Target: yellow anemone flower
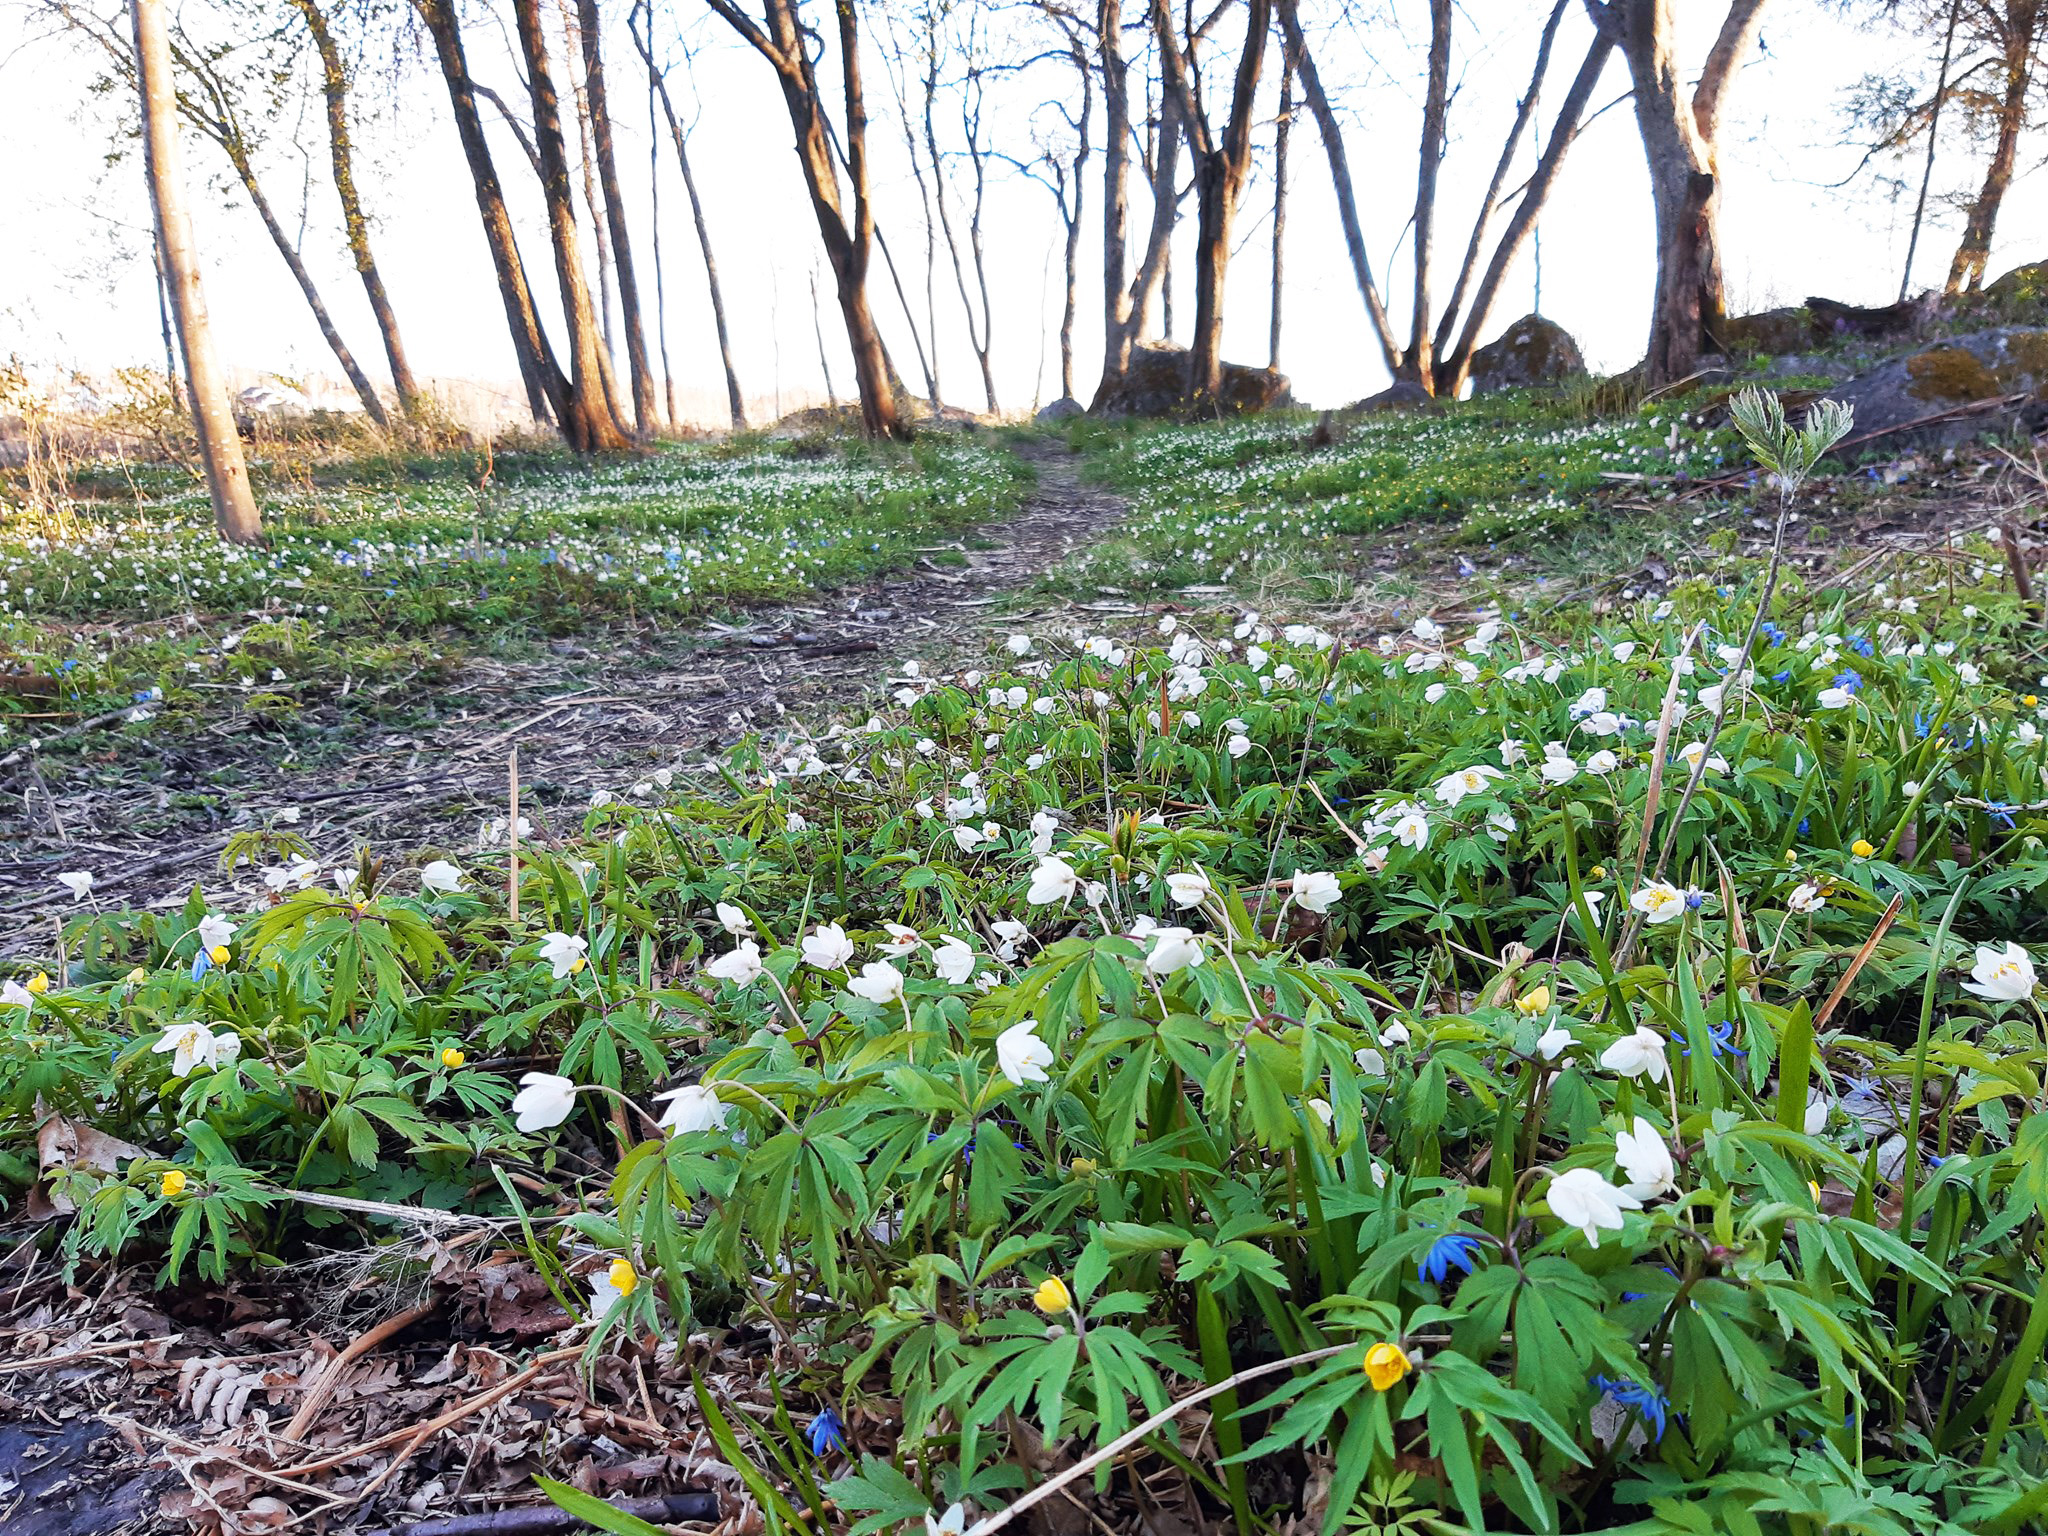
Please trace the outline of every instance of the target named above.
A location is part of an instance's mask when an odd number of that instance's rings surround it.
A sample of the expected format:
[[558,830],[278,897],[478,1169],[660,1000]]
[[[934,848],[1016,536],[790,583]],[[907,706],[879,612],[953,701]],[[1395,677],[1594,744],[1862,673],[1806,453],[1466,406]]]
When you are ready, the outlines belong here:
[[1372,1345],[1364,1356],[1364,1370],[1375,1389],[1384,1393],[1404,1378],[1411,1368],[1411,1361],[1399,1345],[1390,1341],[1382,1341]]
[[1034,1306],[1050,1317],[1071,1311],[1073,1303],[1071,1295],[1066,1285],[1058,1276],[1048,1275],[1038,1286],[1033,1295]]
[[164,1198],[174,1198],[185,1190],[187,1183],[187,1175],[180,1169],[174,1168],[161,1175],[160,1192]]
[[227,964],[231,957],[229,949],[223,945],[216,945],[209,952],[209,958],[215,966],[223,966]]
[[1855,858],[1868,859],[1876,852],[1875,846],[1865,839],[1859,837],[1851,845],[1849,850]]
[[50,980],[47,974],[39,972],[26,982],[26,990],[32,994],[41,995],[48,991],[50,984]]
[[457,1069],[464,1065],[466,1058],[464,1052],[458,1048],[451,1046],[443,1049],[439,1056],[442,1066],[450,1070]]
[[1099,1169],[1096,1160],[1086,1157],[1076,1157],[1070,1160],[1069,1167],[1070,1174],[1075,1177],[1082,1177],[1094,1174]]
[[637,1285],[639,1277],[636,1270],[630,1261],[624,1258],[614,1259],[609,1268],[608,1277],[611,1284],[621,1297],[630,1295]]
[[1547,1012],[1551,1005],[1552,995],[1547,985],[1539,985],[1516,1000],[1516,1009],[1525,1016],[1534,1016]]

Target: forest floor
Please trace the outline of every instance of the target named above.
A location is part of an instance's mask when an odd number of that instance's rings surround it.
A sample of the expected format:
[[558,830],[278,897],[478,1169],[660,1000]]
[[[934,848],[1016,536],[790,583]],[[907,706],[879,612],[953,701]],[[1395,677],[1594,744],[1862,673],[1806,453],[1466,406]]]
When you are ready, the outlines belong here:
[[[1008,631],[1133,631],[1172,610],[1262,611],[1326,624],[1350,646],[1416,619],[1607,603],[1705,580],[1768,545],[1772,524],[1741,478],[1661,460],[1664,423],[1593,424],[1528,436],[1528,464],[1474,463],[1459,491],[1460,453],[1495,452],[1501,434],[1483,418],[1466,440],[1454,422],[1369,424],[1334,449],[1309,447],[1303,420],[1076,437],[1086,460],[1053,438],[1017,442],[1037,481],[1018,511],[925,546],[908,568],[715,621],[627,621],[610,612],[526,655],[471,655],[423,701],[370,718],[332,697],[306,708],[288,737],[229,704],[194,730],[108,733],[51,785],[33,753],[0,767],[0,952],[46,952],[64,905],[55,872],[89,868],[102,906],[181,903],[196,880],[233,900],[215,865],[235,834],[278,821],[332,869],[364,846],[398,855],[472,849],[481,822],[508,814],[512,753],[537,839],[576,836],[591,795],[665,768],[696,771],[750,733],[820,734],[917,665],[970,666]],[[536,1536],[574,1523],[531,1501],[538,1471],[660,1521],[708,1519],[726,1536],[761,1530],[731,1465],[693,1395],[698,1373],[766,1439],[799,1440],[779,1397],[783,1341],[760,1324],[627,1346],[580,1370],[577,1349],[548,1346],[568,1323],[507,1224],[420,1210],[383,1249],[309,1244],[291,1267],[155,1291],[147,1263],[109,1268],[92,1288],[68,1284],[35,1252],[0,1292],[0,1528],[15,1536],[207,1529],[243,1536],[295,1527],[419,1536]],[[1934,463],[1906,454],[1821,481],[1793,538],[1791,581],[1880,583],[1891,559],[1939,554],[1954,535],[2010,519],[2039,489],[2023,465],[1985,450]],[[1213,1527],[1169,1485],[1133,1491],[1147,1536],[1205,1536]],[[1073,1499],[1034,1511],[1032,1536],[1081,1536],[1102,1523]],[[1386,460],[1397,435],[1429,489],[1421,500],[1392,494]],[[1573,486],[1537,483],[1572,459]]]
[[522,813],[546,841],[552,813],[576,824],[592,793],[657,771],[700,768],[736,740],[798,720],[819,726],[832,711],[869,695],[905,664],[938,665],[1013,622],[1051,623],[1060,611],[1136,612],[1128,602],[1061,596],[1040,578],[1111,529],[1126,510],[1120,496],[1080,484],[1076,458],[1054,439],[1023,444],[1037,484],[1018,511],[926,548],[910,569],[700,625],[594,615],[589,628],[518,659],[482,654],[380,721],[329,698],[302,715],[290,739],[263,728],[259,717],[231,710],[200,728],[169,733],[108,735],[59,789],[48,784],[30,753],[0,769],[0,918],[12,931],[0,954],[42,943],[35,919],[74,909],[53,879],[58,870],[91,869],[102,904],[136,906],[180,903],[237,833],[274,821],[307,842],[317,862],[350,863],[359,847],[458,852],[474,845],[481,822],[508,814],[512,754],[517,751]]

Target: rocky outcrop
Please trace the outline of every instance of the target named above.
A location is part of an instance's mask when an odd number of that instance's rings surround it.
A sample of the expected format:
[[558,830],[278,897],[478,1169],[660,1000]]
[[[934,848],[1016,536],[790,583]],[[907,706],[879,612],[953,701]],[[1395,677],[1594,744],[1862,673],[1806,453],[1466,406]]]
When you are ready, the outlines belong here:
[[1397,380],[1386,389],[1345,407],[1341,416],[1352,417],[1396,411],[1415,411],[1440,414],[1444,408],[1441,402],[1418,384],[1411,381]]
[[1723,319],[1713,328],[1714,336],[1724,355],[1731,357],[1776,356],[1799,352],[1815,344],[1817,337],[1813,316],[1807,309],[1787,306],[1748,315]]
[[2033,431],[2048,423],[2048,328],[2009,327],[1946,339],[1888,362],[1828,392],[1830,397],[1852,405],[1856,410],[1855,434],[1888,433],[1887,447],[1909,442],[1922,447],[1948,447],[1989,431],[2021,426]]
[[[1188,408],[1190,355],[1186,348],[1143,342],[1133,349],[1130,365],[1122,381],[1106,381],[1089,410],[1096,416],[1173,416]],[[1223,366],[1222,392],[1219,405],[1225,414],[1250,414],[1290,407],[1293,403],[1288,378],[1275,371],[1226,362]]]
[[1071,397],[1064,396],[1038,409],[1034,417],[1035,422],[1042,425],[1056,424],[1083,414],[1085,409]]
[[1586,373],[1584,358],[1574,338],[1558,324],[1533,313],[1514,322],[1500,337],[1473,352],[1470,374],[1474,396],[1511,388],[1550,386]]

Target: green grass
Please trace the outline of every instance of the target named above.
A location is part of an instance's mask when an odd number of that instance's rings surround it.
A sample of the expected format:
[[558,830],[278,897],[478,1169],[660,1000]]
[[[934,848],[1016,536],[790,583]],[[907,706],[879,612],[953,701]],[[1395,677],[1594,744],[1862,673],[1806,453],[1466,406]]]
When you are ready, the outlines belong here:
[[500,459],[483,485],[482,464],[458,457],[373,461],[267,477],[267,550],[235,549],[214,536],[204,492],[170,470],[86,479],[104,498],[79,504],[55,525],[20,512],[0,523],[0,669],[59,679],[62,709],[80,716],[159,696],[171,710],[205,710],[203,683],[251,690],[368,680],[442,668],[452,652],[576,632],[607,620],[674,620],[802,595],[908,562],[918,544],[1013,507],[1026,477],[1015,457],[967,439],[934,435],[905,450],[829,441],[665,448],[642,457],[591,463],[553,452]]
[[1256,581],[1276,570],[1329,573],[1356,562],[1360,541],[1391,528],[1439,528],[1442,541],[1476,551],[1509,548],[1530,556],[1601,515],[1595,493],[1618,485],[1606,475],[1713,476],[1729,468],[1732,438],[1725,429],[1699,427],[1681,403],[1653,402],[1630,415],[1598,419],[1570,399],[1512,396],[1449,404],[1441,414],[1387,413],[1338,426],[1338,442],[1310,447],[1313,419],[1293,414],[1217,425],[1075,424],[1070,440],[1090,456],[1095,476],[1133,499],[1134,515],[1072,568],[1075,581],[1161,591],[1192,584]]

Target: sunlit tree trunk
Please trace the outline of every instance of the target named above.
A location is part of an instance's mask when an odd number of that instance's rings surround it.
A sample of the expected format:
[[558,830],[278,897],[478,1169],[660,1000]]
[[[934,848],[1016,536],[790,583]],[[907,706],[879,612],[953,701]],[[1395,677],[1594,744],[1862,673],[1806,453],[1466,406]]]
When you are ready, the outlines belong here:
[[254,546],[263,542],[262,522],[253,496],[223,372],[213,344],[190,224],[184,203],[171,54],[160,0],[131,0],[131,15],[146,164],[158,242],[186,367],[188,395],[217,525],[224,539]]
[[368,222],[354,175],[352,141],[348,115],[349,75],[326,15],[316,0],[291,0],[305,22],[319,57],[328,128],[331,175],[341,205],[346,239],[378,328],[401,409],[411,413],[420,394],[406,355],[395,314],[371,246]]
[[1719,191],[1717,153],[1720,109],[1735,68],[1755,38],[1765,0],[1732,0],[1698,82],[1688,92],[1675,54],[1676,0],[1585,0],[1595,24],[1609,30],[1630,70],[1635,111],[1651,183],[1658,254],[1657,282],[1645,368],[1647,381],[1653,388],[1691,376],[1725,316],[1725,280],[1718,238]]
[[655,398],[629,232],[614,151],[612,124],[607,101],[601,46],[601,24],[595,0],[578,0],[586,93],[598,173],[602,187],[625,332],[636,425],[643,436],[653,432],[656,412]]
[[1271,0],[1247,0],[1247,31],[1233,80],[1229,114],[1220,137],[1208,124],[1196,95],[1167,0],[1152,0],[1154,28],[1157,34],[1168,95],[1175,99],[1194,159],[1198,209],[1195,316],[1190,360],[1189,401],[1198,407],[1220,401],[1222,382],[1221,344],[1225,289],[1232,228],[1250,162],[1254,102],[1271,20]]
[[542,167],[542,183],[557,274],[570,340],[569,396],[561,424],[566,439],[573,448],[583,452],[624,449],[628,442],[604,392],[599,335],[580,258],[567,154],[537,0],[514,0],[513,8],[531,96],[535,147]]
[[1981,288],[1999,210],[2014,173],[2020,136],[2026,124],[2028,96],[2036,63],[2035,52],[2042,27],[2043,0],[2003,0],[2002,92],[1996,112],[1996,132],[1993,153],[1978,195],[1972,204],[1963,236],[1951,265],[1944,291],[1952,295]]
[[[477,107],[453,0],[413,0],[416,8],[434,41],[458,133],[464,151],[506,315],[515,357],[535,421],[553,418],[566,431],[570,413],[570,385],[559,366],[542,327]],[[538,174],[538,154],[531,155]]]
[[714,10],[772,64],[794,129],[798,158],[831,268],[855,366],[865,432],[872,437],[909,437],[909,426],[899,417],[887,355],[868,302],[866,282],[875,233],[868,177],[865,114],[855,0],[834,0],[845,103],[851,212],[844,205],[823,106],[798,11],[800,0],[763,0],[766,28],[752,21],[730,0],[708,0]]

